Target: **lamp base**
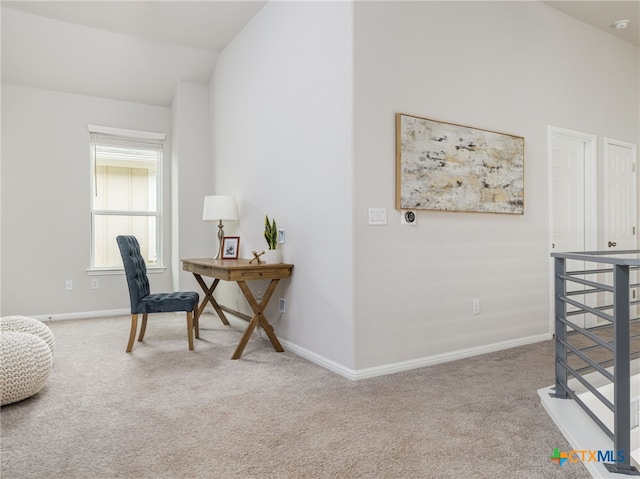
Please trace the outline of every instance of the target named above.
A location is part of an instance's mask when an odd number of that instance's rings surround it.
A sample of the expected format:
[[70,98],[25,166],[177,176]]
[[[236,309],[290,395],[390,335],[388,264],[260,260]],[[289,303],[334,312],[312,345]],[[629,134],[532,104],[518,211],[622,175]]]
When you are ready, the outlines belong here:
[[214,259],[221,259],[222,257],[222,252],[224,233],[224,228],[222,220],[220,220],[218,226],[218,246],[217,253]]

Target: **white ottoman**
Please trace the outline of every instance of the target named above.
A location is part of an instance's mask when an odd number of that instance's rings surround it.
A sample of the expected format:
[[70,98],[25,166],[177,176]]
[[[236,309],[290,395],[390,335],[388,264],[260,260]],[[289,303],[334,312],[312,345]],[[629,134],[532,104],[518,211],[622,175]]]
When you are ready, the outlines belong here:
[[52,353],[54,352],[55,344],[55,340],[52,332],[49,327],[42,322],[34,318],[16,315],[12,316],[0,317],[0,332],[9,331],[22,332],[37,335],[47,343]]
[[54,341],[52,332],[48,327],[39,321],[32,318],[17,316],[0,318],[0,405],[10,404],[27,398],[39,392],[45,384],[53,364],[53,355]]

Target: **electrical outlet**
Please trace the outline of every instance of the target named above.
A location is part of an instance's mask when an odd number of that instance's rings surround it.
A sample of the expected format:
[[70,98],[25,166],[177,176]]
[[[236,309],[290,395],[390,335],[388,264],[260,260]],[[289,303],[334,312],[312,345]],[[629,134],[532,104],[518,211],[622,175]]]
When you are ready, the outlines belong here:
[[480,313],[480,299],[478,298],[474,298],[473,301],[473,309],[472,311],[474,315],[479,315]]
[[283,314],[286,313],[286,300],[283,298],[279,298],[279,312]]
[[258,303],[260,303],[262,300],[263,294],[262,290],[258,290],[255,295],[255,298]]
[[93,278],[91,281],[91,288],[94,289],[99,289],[99,280],[97,278]]
[[66,280],[65,283],[65,289],[66,291],[70,291],[73,290],[73,281],[71,280]]

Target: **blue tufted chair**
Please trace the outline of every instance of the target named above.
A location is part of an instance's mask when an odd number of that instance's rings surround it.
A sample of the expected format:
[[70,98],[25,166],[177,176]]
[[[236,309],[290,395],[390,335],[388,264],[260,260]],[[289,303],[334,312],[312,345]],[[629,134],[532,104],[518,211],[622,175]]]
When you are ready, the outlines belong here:
[[130,296],[132,320],[129,341],[125,352],[132,352],[137,328],[138,314],[142,314],[142,323],[138,341],[142,341],[145,333],[148,314],[152,313],[186,311],[189,350],[193,350],[193,331],[195,327],[195,336],[199,339],[199,319],[197,313],[197,308],[200,296],[195,292],[180,292],[151,294],[144,260],[141,253],[139,243],[135,236],[124,236],[120,235],[116,239],[123,260]]

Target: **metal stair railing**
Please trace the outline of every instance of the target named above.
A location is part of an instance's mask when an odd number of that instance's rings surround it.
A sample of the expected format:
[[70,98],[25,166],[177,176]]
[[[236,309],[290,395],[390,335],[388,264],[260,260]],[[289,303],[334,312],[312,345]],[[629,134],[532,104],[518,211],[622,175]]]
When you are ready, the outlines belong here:
[[[555,389],[554,397],[574,400],[613,442],[614,451],[623,451],[621,461],[603,464],[610,472],[631,475],[640,475],[638,469],[631,464],[631,361],[640,357],[640,351],[631,351],[631,342],[639,337],[630,335],[631,325],[640,319],[630,317],[631,305],[640,305],[640,301],[631,301],[630,290],[640,287],[640,283],[630,283],[630,271],[640,270],[640,250],[614,252],[605,251],[570,253],[553,253],[555,272]],[[613,429],[609,428],[569,385],[569,377],[575,378],[574,384],[580,384],[613,413]],[[605,321],[604,325],[587,328],[571,322],[569,318],[580,314],[592,315]],[[593,382],[594,377],[604,378],[606,382],[613,384],[613,402],[604,396]],[[594,269],[567,271],[568,259],[595,265]],[[611,304],[592,306],[585,304],[587,297],[596,294],[599,302],[612,300]],[[567,284],[577,284],[586,288],[576,291],[568,291]],[[570,365],[570,358],[586,365],[579,368]],[[604,339],[602,332],[613,332],[611,339]],[[590,354],[612,357],[595,359]],[[583,296],[583,302],[579,301],[579,296]],[[576,309],[568,311],[570,305]]]

